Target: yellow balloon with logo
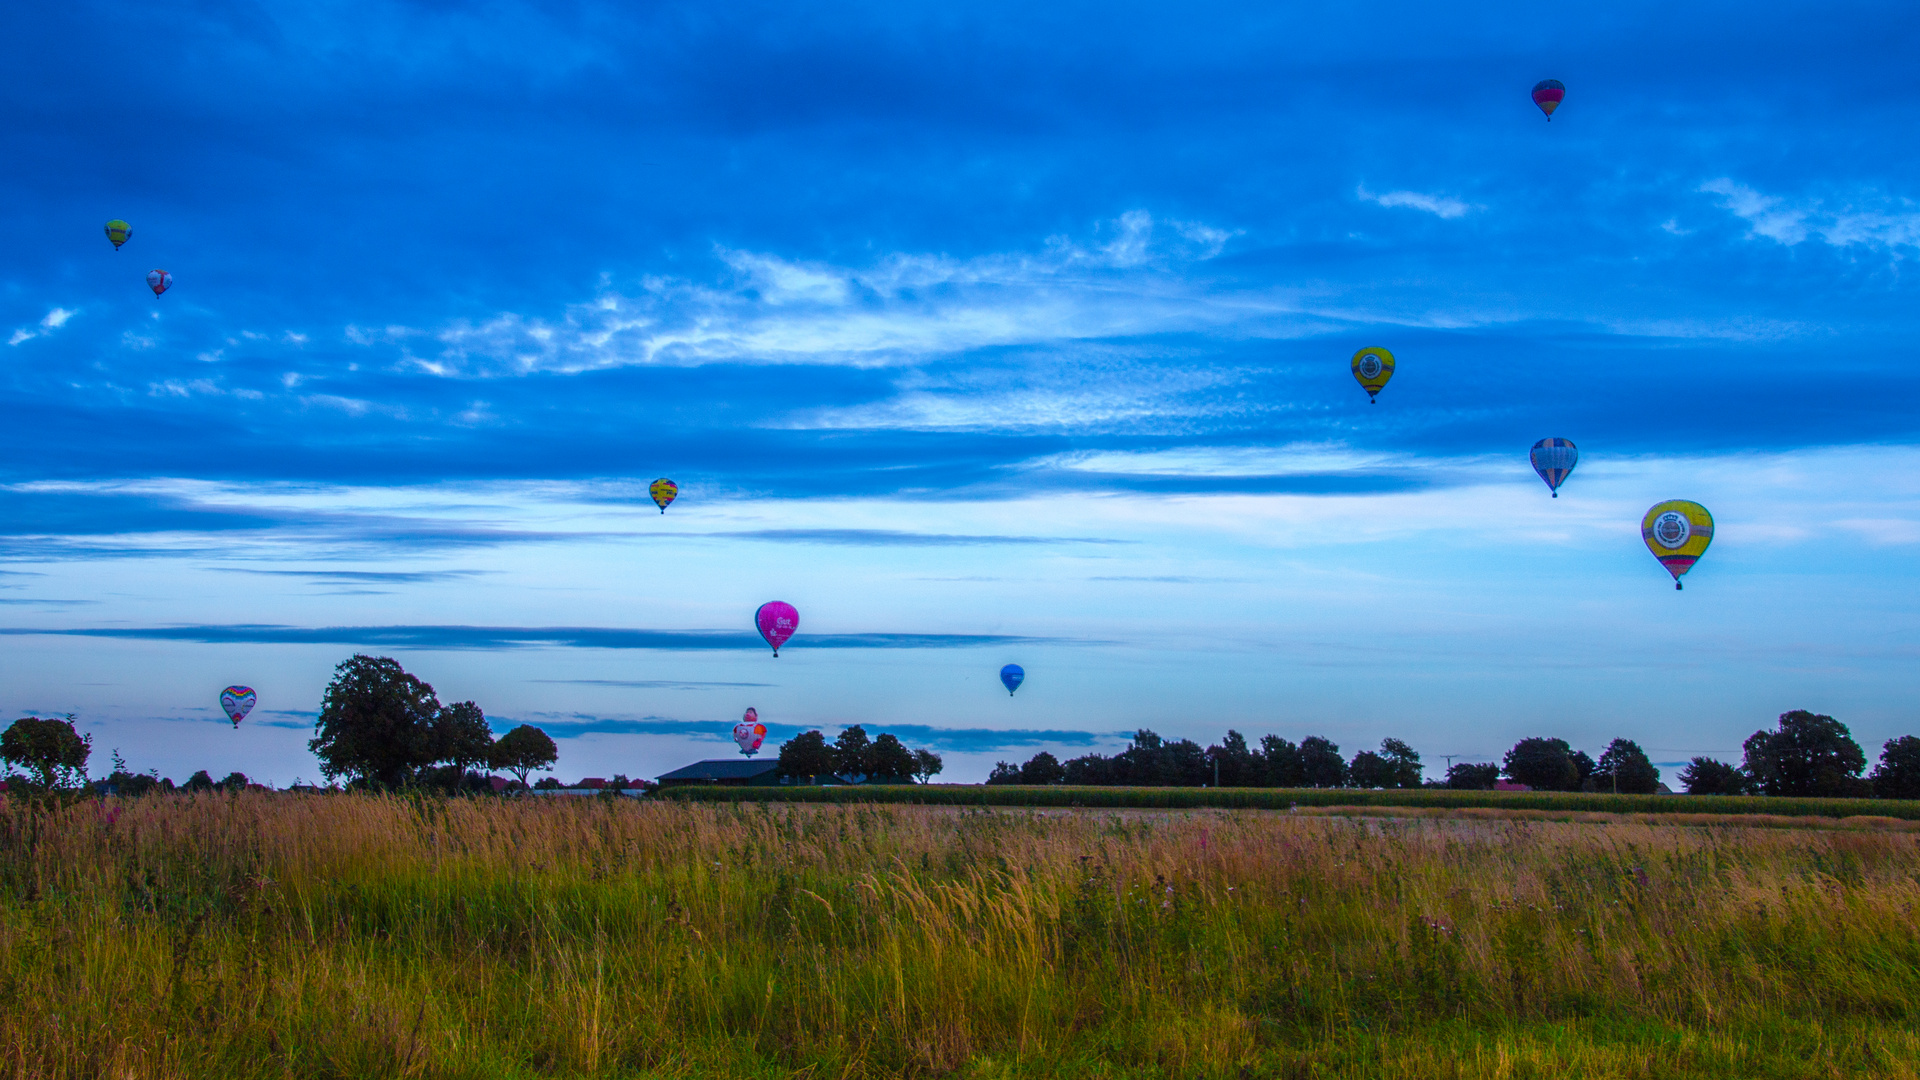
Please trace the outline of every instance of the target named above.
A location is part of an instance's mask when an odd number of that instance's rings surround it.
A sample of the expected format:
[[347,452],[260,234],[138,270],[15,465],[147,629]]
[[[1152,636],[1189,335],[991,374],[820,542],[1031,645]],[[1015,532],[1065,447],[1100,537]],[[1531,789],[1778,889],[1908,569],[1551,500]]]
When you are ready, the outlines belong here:
[[1687,500],[1670,500],[1658,504],[1649,509],[1643,518],[1642,531],[1644,541],[1649,550],[1673,576],[1677,590],[1682,589],[1680,578],[1688,572],[1710,544],[1714,529],[1713,519],[1705,506]]
[[1375,397],[1391,378],[1395,367],[1395,358],[1388,349],[1376,347],[1367,347],[1354,354],[1351,364],[1352,375],[1368,393],[1370,404],[1376,403]]
[[116,251],[131,237],[131,227],[126,221],[119,219],[114,219],[107,222],[105,226],[105,232]]

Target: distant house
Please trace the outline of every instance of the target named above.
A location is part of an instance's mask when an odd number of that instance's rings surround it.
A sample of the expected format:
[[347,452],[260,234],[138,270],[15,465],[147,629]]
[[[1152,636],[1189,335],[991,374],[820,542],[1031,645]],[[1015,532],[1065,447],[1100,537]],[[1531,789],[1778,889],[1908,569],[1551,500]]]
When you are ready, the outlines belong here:
[[581,789],[598,790],[604,789],[607,785],[606,779],[597,777],[588,777],[582,779],[574,786]]
[[661,775],[657,779],[662,788],[691,785],[752,786],[773,785],[779,783],[779,768],[777,760],[743,760],[717,759],[698,762]]

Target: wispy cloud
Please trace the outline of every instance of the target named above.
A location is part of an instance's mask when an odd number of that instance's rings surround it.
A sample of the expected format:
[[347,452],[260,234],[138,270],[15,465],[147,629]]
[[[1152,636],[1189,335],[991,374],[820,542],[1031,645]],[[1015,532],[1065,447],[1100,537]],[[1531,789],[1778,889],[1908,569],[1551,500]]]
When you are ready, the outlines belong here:
[[1920,247],[1920,209],[1910,200],[1875,196],[1864,198],[1861,204],[1848,203],[1834,208],[1819,199],[1796,200],[1767,194],[1728,178],[1719,178],[1700,185],[1699,192],[1717,196],[1721,207],[1749,223],[1751,236],[1767,238],[1791,247],[1813,238],[1835,247],[1863,246],[1891,248]]
[[688,681],[678,680],[620,680],[598,679],[536,679],[528,681],[541,684],[599,686],[641,689],[698,689],[721,688],[761,688],[772,687],[779,684],[755,682]]
[[[1100,745],[1122,743],[1131,734],[1068,729],[1019,729],[951,728],[912,724],[897,724],[880,719],[857,722],[872,736],[889,732],[911,747],[959,753],[988,753],[1048,746],[1091,749]],[[559,739],[599,734],[709,737],[717,744],[726,744],[726,727],[707,720],[693,720],[656,716],[634,717],[604,717],[585,714],[525,714],[516,718],[488,717],[496,728],[518,722],[534,722]],[[814,727],[769,722],[769,747]],[[817,725],[831,737],[851,723]]]
[[[721,630],[658,630],[594,627],[375,626],[311,628],[252,624],[222,624],[154,627],[37,628],[0,628],[0,635],[46,635],[227,644],[325,644],[442,650],[488,650],[544,647],[694,651],[765,648],[756,633]],[[938,649],[1063,642],[1068,639],[986,634],[878,633],[797,635],[785,648],[864,649]]]
[[16,346],[28,340],[49,334],[61,328],[77,313],[77,309],[54,307],[39,322],[36,329],[19,328],[14,331],[7,343],[11,346]]
[[427,333],[414,328],[355,329],[349,339],[367,346],[399,348],[407,365],[432,374],[512,374],[536,371],[575,371],[630,365],[690,365],[716,362],[823,363],[884,366],[979,348],[1152,333],[1216,325],[1245,318],[1251,297],[1216,303],[1186,271],[1218,256],[1239,231],[1199,222],[1157,220],[1145,210],[1132,210],[1104,224],[1089,238],[1049,237],[1039,250],[960,258],[928,253],[895,253],[863,267],[797,260],[766,252],[718,248],[727,280],[709,283],[667,276],[650,276],[626,291],[609,282],[597,298],[571,306],[557,319],[508,313]]
[[1387,208],[1409,208],[1429,213],[1448,220],[1460,218],[1481,207],[1451,196],[1403,190],[1380,193],[1370,192],[1363,183],[1356,190],[1357,196],[1364,201],[1370,201]]

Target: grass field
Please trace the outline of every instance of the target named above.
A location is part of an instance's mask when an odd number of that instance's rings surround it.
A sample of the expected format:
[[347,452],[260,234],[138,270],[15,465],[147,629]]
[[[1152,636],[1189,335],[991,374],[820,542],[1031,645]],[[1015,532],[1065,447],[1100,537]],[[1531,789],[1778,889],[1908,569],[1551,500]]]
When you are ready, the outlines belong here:
[[1021,811],[900,805],[725,804],[582,799],[450,800],[247,793],[36,807],[15,799],[0,809],[0,1073],[18,1077],[976,1076],[981,1077],[1915,1077],[1920,1053],[1920,837],[1908,831],[1431,818],[1393,820],[1247,811]]
[[1441,809],[1485,808],[1566,813],[1753,815],[1842,818],[1868,816],[1920,821],[1920,801],[1834,798],[1735,797],[1418,789],[1397,790],[985,785],[688,786],[665,789],[666,797],[699,801],[746,802],[906,803],[923,805],[1181,809],[1204,808],[1281,809],[1323,807],[1395,807]]

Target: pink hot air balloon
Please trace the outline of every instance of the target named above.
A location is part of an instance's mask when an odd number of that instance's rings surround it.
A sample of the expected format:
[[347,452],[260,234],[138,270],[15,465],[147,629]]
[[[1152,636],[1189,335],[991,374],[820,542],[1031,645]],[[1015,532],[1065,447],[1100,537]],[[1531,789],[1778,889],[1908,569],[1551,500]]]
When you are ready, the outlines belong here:
[[771,601],[762,605],[756,612],[756,626],[763,637],[772,647],[776,658],[779,649],[792,635],[798,626],[798,612],[793,606],[781,601]]
[[767,732],[765,725],[759,722],[756,709],[749,707],[745,712],[742,721],[733,727],[733,738],[739,746],[743,755],[750,757],[762,746]]

